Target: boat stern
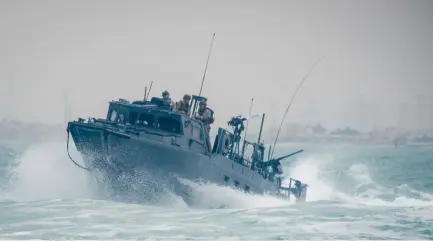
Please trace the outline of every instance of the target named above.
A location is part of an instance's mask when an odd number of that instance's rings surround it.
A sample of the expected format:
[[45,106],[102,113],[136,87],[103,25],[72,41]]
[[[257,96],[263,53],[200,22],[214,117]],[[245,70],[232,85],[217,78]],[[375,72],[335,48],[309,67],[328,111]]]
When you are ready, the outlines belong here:
[[284,199],[290,200],[292,194],[297,202],[306,202],[307,193],[308,187],[308,185],[296,179],[290,178],[289,185],[287,186],[281,186],[279,187],[277,192],[277,196]]

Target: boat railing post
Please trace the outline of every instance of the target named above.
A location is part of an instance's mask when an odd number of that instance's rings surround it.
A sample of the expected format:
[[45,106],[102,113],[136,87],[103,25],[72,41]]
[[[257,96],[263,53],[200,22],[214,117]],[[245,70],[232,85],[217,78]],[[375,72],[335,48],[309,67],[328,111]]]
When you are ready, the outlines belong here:
[[263,126],[265,115],[265,113],[263,113],[262,118],[261,125],[260,129],[257,143],[260,143],[261,136],[262,132]]
[[290,201],[291,186],[292,180],[292,179],[293,178],[290,178],[288,191],[288,195],[287,196]]
[[271,153],[272,145],[269,146],[268,157],[268,162],[270,159]]
[[246,145],[245,139],[244,138],[243,142],[241,156],[243,157],[245,153]]

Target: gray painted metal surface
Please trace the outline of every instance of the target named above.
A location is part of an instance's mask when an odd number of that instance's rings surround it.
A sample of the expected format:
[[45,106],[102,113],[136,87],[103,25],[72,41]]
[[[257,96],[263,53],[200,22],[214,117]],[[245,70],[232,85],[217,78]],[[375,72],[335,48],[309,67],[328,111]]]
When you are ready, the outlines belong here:
[[[133,173],[136,169],[146,170],[150,173],[157,173],[161,180],[170,180],[175,181],[179,177],[193,181],[200,181],[210,182],[222,185],[230,185],[245,191],[262,194],[267,193],[288,198],[296,191],[301,192],[295,196],[298,201],[305,201],[307,185],[303,184],[297,188],[281,188],[281,179],[275,177],[264,168],[258,168],[257,163],[250,162],[234,150],[236,139],[232,133],[222,128],[218,128],[218,135],[214,143],[214,150],[208,150],[204,133],[204,125],[190,117],[169,111],[157,104],[147,103],[131,104],[125,100],[111,101],[106,119],[90,119],[86,122],[82,119],[68,123],[68,129],[78,150],[84,158],[86,167],[97,170],[106,174],[111,182],[115,182],[121,173]],[[183,188],[178,188],[177,192],[184,196]],[[228,146],[223,145],[227,140],[231,140]],[[266,164],[262,157],[259,163]],[[259,143],[251,143],[257,148]],[[229,152],[223,149],[223,146],[228,148]]]

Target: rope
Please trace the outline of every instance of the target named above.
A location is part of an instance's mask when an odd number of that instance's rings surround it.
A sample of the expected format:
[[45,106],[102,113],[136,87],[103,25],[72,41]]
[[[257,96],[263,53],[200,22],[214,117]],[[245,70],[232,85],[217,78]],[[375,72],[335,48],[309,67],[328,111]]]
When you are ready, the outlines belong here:
[[69,152],[69,138],[70,140],[69,136],[70,130],[69,131],[69,126],[68,124],[67,135],[67,153],[69,158],[74,164],[80,168],[85,169],[83,170],[92,171],[89,168],[85,167],[84,167],[80,165],[72,159],[72,158]]

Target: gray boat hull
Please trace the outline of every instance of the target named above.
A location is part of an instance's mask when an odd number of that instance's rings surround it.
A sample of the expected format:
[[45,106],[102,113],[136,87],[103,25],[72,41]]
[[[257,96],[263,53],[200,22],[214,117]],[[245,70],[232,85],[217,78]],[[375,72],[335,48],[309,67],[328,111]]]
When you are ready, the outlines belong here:
[[[276,183],[271,182],[249,168],[233,161],[221,155],[212,155],[188,150],[175,145],[168,145],[160,140],[156,141],[132,134],[123,133],[94,125],[85,123],[70,122],[68,129],[71,134],[77,148],[82,155],[87,168],[95,170],[104,175],[103,182],[107,185],[116,193],[126,193],[130,195],[137,190],[132,187],[139,184],[149,191],[148,196],[154,195],[158,191],[169,189],[187,199],[190,198],[188,189],[178,180],[181,178],[196,182],[210,182],[221,185],[233,185],[248,191],[261,194],[265,192],[275,193],[277,189]],[[122,177],[128,177],[122,182]],[[193,144],[190,148],[194,148]]]

